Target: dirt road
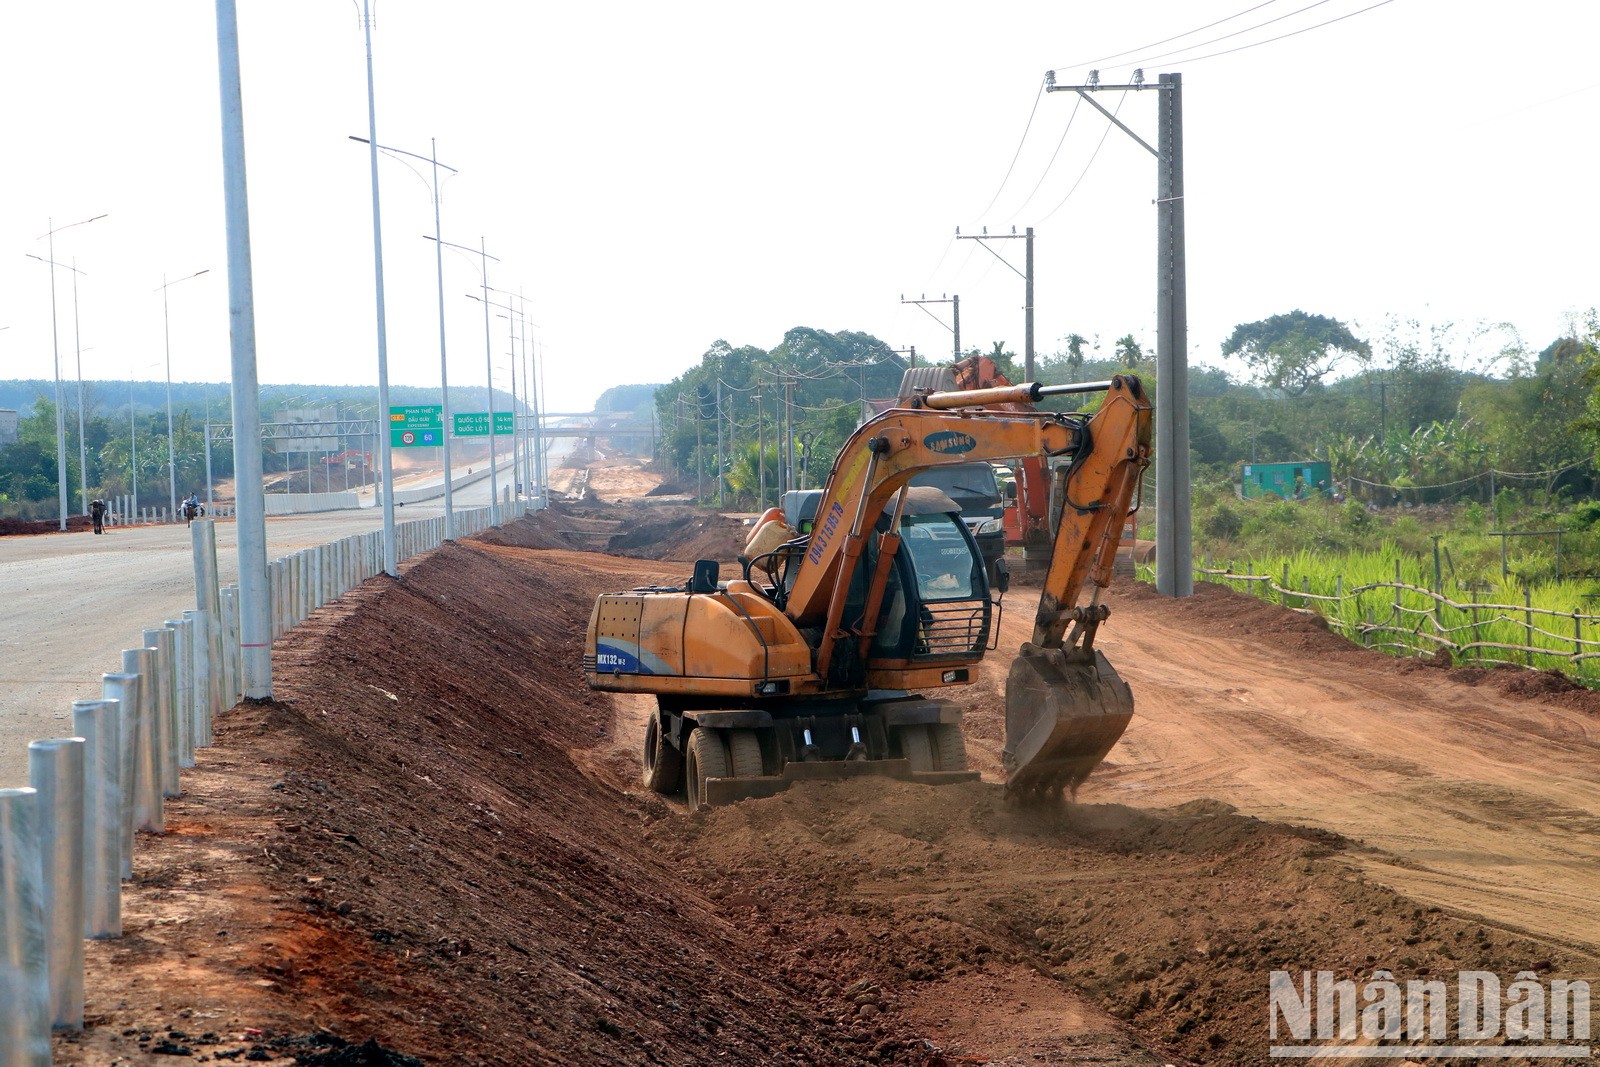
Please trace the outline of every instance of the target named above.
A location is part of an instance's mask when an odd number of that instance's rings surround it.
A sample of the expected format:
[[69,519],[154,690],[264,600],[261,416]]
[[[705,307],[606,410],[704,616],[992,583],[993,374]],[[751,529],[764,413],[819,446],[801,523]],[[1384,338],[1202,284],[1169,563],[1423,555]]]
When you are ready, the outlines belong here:
[[[1113,614],[1100,644],[1136,692],[1136,718],[1104,769],[1091,780],[1080,799],[1150,808],[1213,798],[1265,819],[1325,828],[1370,847],[1351,856],[1373,878],[1419,900],[1487,918],[1496,924],[1600,952],[1600,695],[1569,691],[1541,673],[1437,669],[1356,648],[1304,616],[1202,582],[1193,601],[1172,602],[1141,586],[1112,596]],[[1006,618],[1002,647],[1015,647],[1032,629],[1028,611],[1015,611]],[[997,699],[996,672],[989,664],[986,685]],[[1009,598],[1028,603],[1027,591],[1019,588]]]
[[[688,566],[574,550],[581,542],[686,559],[732,553],[741,529],[699,514],[588,513],[543,515],[481,541],[452,545],[322,611],[274,649],[279,703],[234,709],[168,819],[174,831],[142,848],[123,941],[91,944],[90,1031],[58,1042],[61,1063],[161,1062],[159,1043],[262,1062],[493,1063],[1091,1064],[1266,1063],[1266,977],[1271,969],[1442,976],[1464,967],[1582,977],[1600,974],[1593,924],[1579,902],[1596,899],[1594,698],[1523,676],[1523,696],[1478,673],[1411,668],[1352,649],[1301,617],[1212,587],[1176,605],[1139,589],[1116,597],[1102,644],[1135,688],[1135,726],[1071,807],[1041,812],[1007,807],[993,781],[936,789],[877,779],[812,786],[696,816],[637,786],[640,706],[587,691],[574,665],[595,592],[681,578]],[[974,688],[966,729],[975,763],[994,775],[1001,728],[997,661]],[[391,1051],[359,1059],[313,1061],[306,1050],[368,1039]],[[1025,634],[1029,596],[1020,586],[1008,597],[1003,649]]]

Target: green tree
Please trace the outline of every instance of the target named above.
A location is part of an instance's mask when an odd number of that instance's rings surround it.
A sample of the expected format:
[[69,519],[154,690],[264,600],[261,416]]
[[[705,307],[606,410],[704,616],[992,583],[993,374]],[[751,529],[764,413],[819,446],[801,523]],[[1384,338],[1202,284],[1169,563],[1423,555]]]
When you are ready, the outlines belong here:
[[1223,356],[1241,356],[1263,384],[1285,391],[1292,396],[1300,396],[1327,376],[1341,359],[1348,357],[1370,358],[1370,346],[1337,320],[1296,310],[1262,320],[1238,325],[1222,347]]
[[1115,341],[1116,358],[1119,364],[1128,371],[1137,371],[1143,362],[1144,356],[1141,345],[1130,332]]
[[1074,332],[1067,335],[1065,339],[1066,345],[1065,361],[1075,382],[1085,360],[1084,347],[1088,342],[1086,338]]

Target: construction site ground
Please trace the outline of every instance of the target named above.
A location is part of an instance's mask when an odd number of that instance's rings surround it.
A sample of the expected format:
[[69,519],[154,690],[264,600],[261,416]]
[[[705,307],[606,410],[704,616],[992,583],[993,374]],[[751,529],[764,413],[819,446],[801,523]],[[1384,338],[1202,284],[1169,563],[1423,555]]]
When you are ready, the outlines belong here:
[[57,1038],[57,1063],[261,1062],[283,1064],[1066,1064],[1267,1063],[1267,973],[1328,970],[1346,978],[1450,976],[1462,968],[1592,978],[1599,974],[1600,698],[1549,674],[1426,666],[1355,648],[1307,617],[1210,584],[1177,602],[1131,582],[1114,589],[1100,644],[1135,691],[1133,726],[1074,802],[1045,810],[1008,807],[998,784],[1005,666],[1031,627],[1033,591],[1019,581],[1007,596],[999,643],[967,698],[966,740],[982,781],[939,789],[877,779],[812,784],[698,815],[637,785],[644,702],[589,692],[578,667],[583,633],[597,592],[684,580],[694,558],[732,559],[746,531],[737,520],[683,504],[638,500],[660,480],[634,465],[591,457],[581,484],[589,498],[439,550],[321,610],[274,649],[274,700],[228,710],[158,836],[141,835],[122,939],[90,943],[87,1029]]

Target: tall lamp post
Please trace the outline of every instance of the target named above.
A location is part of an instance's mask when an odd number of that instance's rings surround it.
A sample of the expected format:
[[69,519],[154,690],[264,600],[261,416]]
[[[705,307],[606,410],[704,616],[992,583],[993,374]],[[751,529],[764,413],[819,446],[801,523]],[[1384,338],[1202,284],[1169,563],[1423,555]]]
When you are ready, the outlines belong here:
[[137,446],[136,417],[134,407],[134,371],[129,371],[129,411],[130,433],[130,469],[131,499],[128,518],[130,525],[137,521],[138,509],[138,469]]
[[[493,378],[488,291],[488,262],[499,262],[499,258],[487,255],[484,239],[480,237],[480,248],[476,249],[423,234],[426,239],[435,241],[439,247],[448,247],[465,254],[478,257],[484,297],[480,298],[467,294],[470,298],[479,299],[484,305],[486,376],[488,392],[488,408],[490,457],[489,468],[491,493],[490,512],[492,524],[496,526],[500,523],[497,478],[495,466],[495,451],[496,439],[493,413]],[[452,432],[453,427],[445,426],[446,435]]]
[[[538,326],[530,322],[526,314],[527,300],[520,289],[516,292],[488,287],[491,291],[499,293],[516,302],[515,308],[507,305],[494,305],[506,309],[508,321],[521,324],[522,356],[527,354],[529,326]],[[531,440],[527,430],[518,430],[514,416],[513,430],[514,456],[516,445],[520,438],[522,456],[519,467],[514,458],[514,469],[520,471],[515,480],[521,481],[528,495],[532,497],[535,480],[531,470]],[[513,409],[517,406],[518,391],[516,386],[519,362],[517,346],[518,334],[513,330],[510,355]],[[527,375],[524,373],[521,399],[524,407],[530,407],[532,394]],[[537,425],[536,408],[533,423]]]
[[208,267],[186,277],[170,281],[163,274],[163,284],[156,290],[162,294],[166,373],[166,412],[168,433],[169,467],[169,492],[170,500],[169,521],[176,521],[178,509],[177,504],[175,470],[175,451],[170,350],[170,327],[167,291],[169,287],[210,272]]
[[390,435],[386,432],[389,404],[385,300],[378,165],[372,42],[372,22],[369,2],[362,0],[361,11],[364,32],[369,134],[368,140],[373,226],[377,356],[378,362],[378,410],[375,425],[385,428],[378,433],[378,449],[381,460],[381,487],[383,524],[384,570],[390,576],[398,576],[398,559],[395,525],[392,449]]
[[[440,220],[441,204],[439,169],[444,169],[454,176],[459,171],[437,161],[436,140],[430,138],[430,155],[425,157],[420,154],[380,145],[374,147],[397,157],[406,156],[429,163],[432,168],[431,188],[434,207],[436,263],[442,406],[442,443],[443,451],[446,540],[455,539],[453,508],[453,484],[451,446],[451,415],[449,399],[442,260]],[[369,140],[351,135],[350,140],[370,144]],[[388,412],[381,412],[377,424],[383,425]]]
[[61,531],[67,530],[67,507],[65,427],[62,407],[63,401],[60,369],[55,280],[55,266],[53,243],[53,235],[57,232],[99,220],[107,216],[103,214],[59,227],[53,227],[53,218],[46,222],[51,228],[38,239],[47,240],[47,262],[50,267],[51,308],[52,312],[52,342],[55,388],[58,472],[59,518]]
[[[71,264],[58,263],[28,252],[28,257],[50,264],[53,274],[55,266],[73,271],[73,311],[78,389],[78,424],[80,447],[80,513],[87,514],[88,502],[86,482],[86,450],[84,443],[83,389],[81,363],[82,347],[78,327],[79,321],[77,291],[77,276],[86,273],[76,267],[75,256]],[[58,406],[61,401],[58,377]],[[58,427],[62,425],[58,419]]]

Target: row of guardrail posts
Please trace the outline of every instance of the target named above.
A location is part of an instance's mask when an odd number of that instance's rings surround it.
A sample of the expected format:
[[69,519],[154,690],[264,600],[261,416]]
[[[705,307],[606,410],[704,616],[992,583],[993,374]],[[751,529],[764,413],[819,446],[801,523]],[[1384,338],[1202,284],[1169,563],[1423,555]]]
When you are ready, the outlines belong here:
[[[49,1067],[52,1029],[81,1029],[84,1017],[84,940],[122,936],[121,883],[132,879],[135,834],[165,832],[165,800],[181,796],[181,771],[196,764],[196,750],[212,744],[212,717],[243,698],[238,585],[219,587],[214,523],[200,518],[191,525],[197,607],[141,633],[142,647],[122,651],[120,671],[101,675],[101,698],[73,701],[73,737],[37,740],[28,745],[29,787],[0,789],[0,1067]],[[302,550],[269,564],[274,639],[384,568],[381,530]],[[444,519],[428,519],[397,526],[399,559],[436,548],[444,541]],[[490,526],[490,508],[456,513],[457,536],[476,533]]]

